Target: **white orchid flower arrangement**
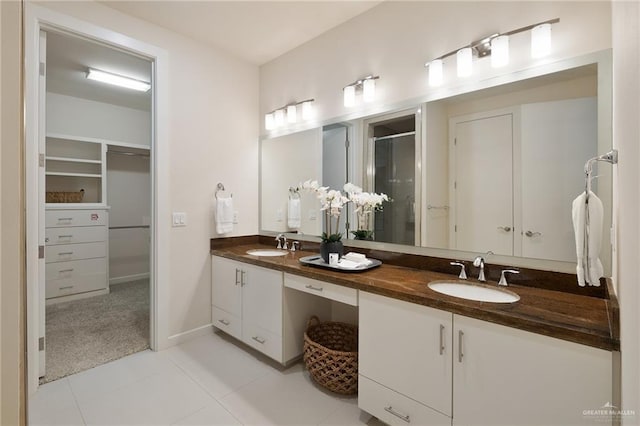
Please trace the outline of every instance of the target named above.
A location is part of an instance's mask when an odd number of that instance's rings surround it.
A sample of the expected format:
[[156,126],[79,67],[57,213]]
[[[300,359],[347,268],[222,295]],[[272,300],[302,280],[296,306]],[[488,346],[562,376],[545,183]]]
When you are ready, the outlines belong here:
[[[342,234],[338,232],[341,213],[343,208],[347,203],[351,202],[356,206],[355,211],[358,216],[358,230],[351,232],[358,238],[363,237],[370,238],[373,232],[367,228],[368,217],[372,212],[382,210],[382,203],[390,200],[386,194],[380,194],[363,192],[363,189],[351,183],[346,183],[343,188],[346,195],[337,190],[333,190],[328,187],[321,187],[316,180],[307,180],[299,185],[299,188],[316,193],[322,205],[321,209],[325,215],[325,231],[321,237],[323,242],[334,242],[341,241]],[[335,218],[335,228],[332,226]]]

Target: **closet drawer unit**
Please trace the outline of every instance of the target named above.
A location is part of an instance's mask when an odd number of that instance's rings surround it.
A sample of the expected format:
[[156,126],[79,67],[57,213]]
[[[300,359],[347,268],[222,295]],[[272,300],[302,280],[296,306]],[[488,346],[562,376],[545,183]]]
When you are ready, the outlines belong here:
[[45,214],[45,228],[58,227],[93,226],[100,225],[108,225],[108,214],[106,210],[102,209],[79,209],[77,210],[47,210]]
[[354,306],[358,306],[358,292],[356,289],[340,286],[325,282],[285,273],[284,281],[285,287],[291,288],[347,304]]
[[241,340],[242,336],[241,318],[240,318],[225,311],[213,305],[212,316],[212,322],[215,327],[236,338]]
[[92,259],[64,262],[50,263],[46,265],[46,270],[45,274],[46,282],[46,288],[45,297],[49,298],[102,289],[107,288],[107,267],[106,258],[99,258],[97,259]]
[[75,227],[53,228],[49,228],[45,230],[45,244],[48,246],[60,244],[70,244],[96,242],[103,242],[107,240],[107,226],[92,226],[90,227]]
[[383,422],[390,425],[400,425],[404,426],[413,424],[420,425],[451,426],[452,421],[450,417],[427,407],[388,388],[361,375],[358,376],[358,407],[363,410],[373,415]]
[[276,335],[255,324],[243,322],[242,329],[242,340],[247,344],[257,350],[277,361],[282,363],[282,337]]
[[58,245],[53,245],[45,247],[45,257],[46,263],[68,261],[106,257],[107,251],[105,242],[96,242],[94,243],[66,244]]

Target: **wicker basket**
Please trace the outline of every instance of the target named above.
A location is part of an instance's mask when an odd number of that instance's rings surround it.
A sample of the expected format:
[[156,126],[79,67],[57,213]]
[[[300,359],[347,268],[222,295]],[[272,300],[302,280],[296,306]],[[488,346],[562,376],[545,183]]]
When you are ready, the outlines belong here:
[[84,194],[84,189],[77,192],[57,191],[46,191],[46,203],[78,203],[82,202]]
[[312,316],[309,321],[304,336],[304,349],[303,358],[307,368],[314,381],[331,391],[341,394],[348,395],[357,393],[358,373],[358,328],[353,325],[337,322],[328,322],[320,323],[318,317]]

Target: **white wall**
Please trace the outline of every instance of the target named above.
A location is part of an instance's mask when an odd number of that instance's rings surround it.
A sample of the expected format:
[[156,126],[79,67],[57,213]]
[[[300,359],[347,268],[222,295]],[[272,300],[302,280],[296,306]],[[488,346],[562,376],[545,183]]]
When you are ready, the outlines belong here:
[[19,39],[20,41],[22,9],[20,3],[15,1],[1,1],[0,6],[0,175],[0,196],[1,200],[0,219],[0,405],[0,425],[17,425],[25,421],[24,384],[23,378],[24,368],[24,325],[22,316],[25,308],[25,302],[22,296],[24,285],[24,264],[23,175],[21,156],[21,103],[20,82],[21,68]]
[[84,99],[51,92],[47,92],[46,101],[46,125],[47,133],[88,137],[131,143],[149,146],[151,139],[151,114],[147,111],[124,107],[111,104]]
[[[425,96],[429,91],[425,62],[463,46],[488,34],[507,31],[557,17],[561,20],[553,26],[553,48],[552,59],[566,58],[611,47],[610,20],[610,5],[607,1],[589,2],[529,2],[511,1],[489,2],[430,2],[385,2],[363,14],[262,66],[260,76],[260,107],[262,121],[265,113],[294,99],[313,97],[318,122],[351,113],[361,115],[380,110],[383,106]],[[537,64],[529,58],[529,32],[511,37],[512,65],[498,70],[490,69],[488,58],[475,62],[477,73],[470,80],[507,73]],[[381,75],[377,85],[376,103],[366,109],[359,107],[348,109],[342,105],[342,88],[353,81],[369,74]],[[453,68],[455,61],[453,57],[445,60],[445,72],[452,86],[466,83],[456,79]]]
[[636,411],[636,416],[623,417],[623,425],[636,425],[640,418],[640,318],[638,312],[640,297],[638,282],[640,275],[640,264],[638,260],[640,249],[640,170],[640,83],[638,76],[640,65],[640,3],[634,2],[615,1],[613,5],[612,27],[613,31],[613,72],[614,82],[613,127],[614,145],[619,151],[619,164],[617,168],[617,188],[618,214],[617,245],[618,273],[617,280],[621,322],[621,345],[622,409]]
[[186,212],[188,225],[182,228],[172,228],[170,240],[157,242],[170,250],[169,334],[175,336],[210,324],[210,272],[209,239],[214,235],[212,203],[216,183],[221,181],[234,196],[234,203],[239,217],[231,236],[254,234],[258,232],[258,175],[258,129],[256,121],[258,114],[258,69],[228,54],[144,21],[124,15],[99,3],[88,2],[43,2],[42,6],[165,49],[168,53],[169,111],[167,118],[169,148],[169,187],[161,190],[168,191],[172,211]]

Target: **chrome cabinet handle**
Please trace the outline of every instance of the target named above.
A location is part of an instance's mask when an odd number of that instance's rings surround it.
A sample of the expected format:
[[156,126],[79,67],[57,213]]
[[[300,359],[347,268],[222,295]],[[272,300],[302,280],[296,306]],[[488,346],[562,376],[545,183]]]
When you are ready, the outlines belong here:
[[73,255],[73,252],[63,252],[59,253],[59,256],[72,255]]
[[404,414],[400,413],[394,409],[393,408],[392,406],[387,406],[389,407],[384,407],[384,410],[395,416],[408,423],[410,423],[410,417],[408,414]]
[[265,339],[261,338],[258,336],[253,336],[252,339],[261,344],[263,344],[267,341]]
[[59,234],[58,239],[67,238],[71,238],[74,236],[72,235],[60,235]]
[[240,271],[240,270],[236,268],[235,271],[235,285],[238,285],[240,282],[238,276],[238,275]]
[[63,273],[72,272],[75,270],[72,268],[68,268],[70,269],[59,270],[59,273]]
[[500,226],[501,227],[497,227],[497,229],[502,230],[506,232],[511,232],[512,228],[508,226],[504,227]]
[[246,271],[242,270],[241,271],[241,280],[240,282],[241,286],[247,285],[246,284]]
[[61,217],[63,218],[59,218],[56,220],[61,221],[70,221],[74,219],[71,217]]
[[231,323],[227,320],[223,319],[219,319],[218,322],[222,323],[223,325],[227,326]]
[[529,230],[525,232],[525,236],[530,237],[542,236],[542,233],[538,232],[534,232]]
[[71,286],[67,286],[59,287],[59,290],[63,290],[70,289],[74,287],[73,285],[69,285]]
[[315,287],[311,285],[307,285],[305,286],[308,290],[309,289],[322,292],[323,290],[323,288],[321,287]]
[[439,351],[440,355],[443,355],[445,348],[444,338],[444,334],[445,326],[441,324],[440,327],[440,347]]
[[462,363],[464,355],[463,350],[463,336],[464,334],[462,330],[459,330],[458,343],[458,362],[461,363]]

